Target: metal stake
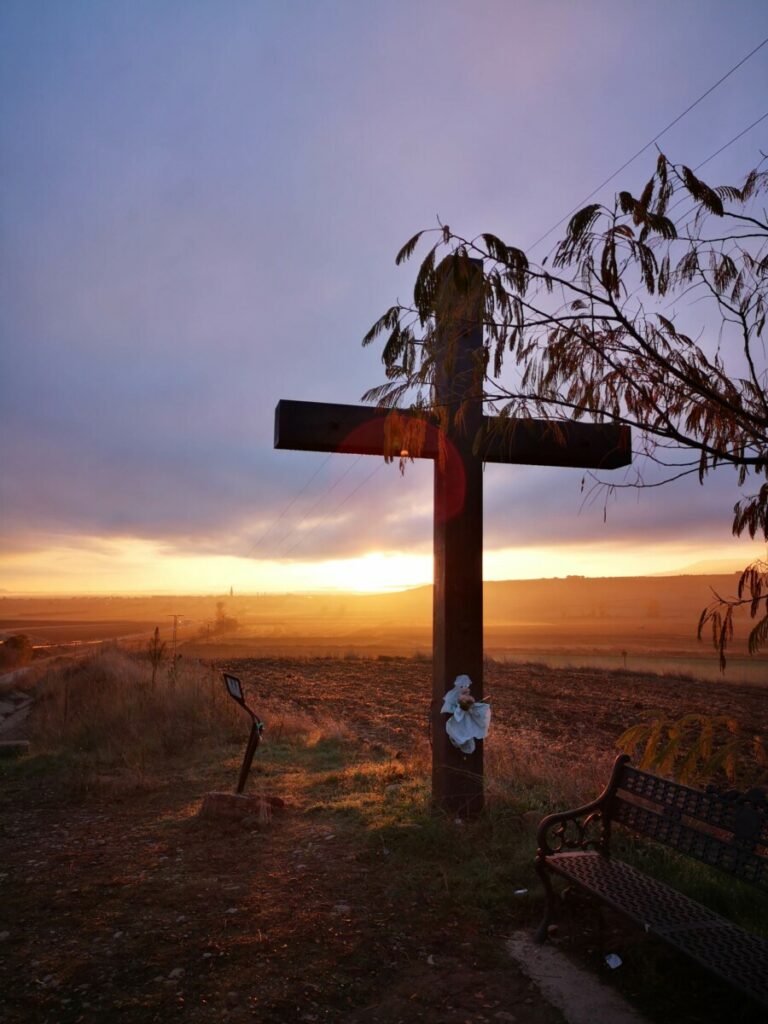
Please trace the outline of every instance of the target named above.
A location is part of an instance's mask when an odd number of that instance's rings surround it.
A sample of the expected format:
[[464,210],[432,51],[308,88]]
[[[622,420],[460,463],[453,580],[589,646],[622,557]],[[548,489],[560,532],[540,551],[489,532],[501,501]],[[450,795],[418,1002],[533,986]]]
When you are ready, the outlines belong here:
[[229,695],[250,715],[252,722],[251,729],[239,775],[235,792],[240,795],[243,791],[252,765],[253,758],[261,740],[264,724],[250,707],[246,704],[241,682],[239,678],[227,673],[223,673],[224,681]]

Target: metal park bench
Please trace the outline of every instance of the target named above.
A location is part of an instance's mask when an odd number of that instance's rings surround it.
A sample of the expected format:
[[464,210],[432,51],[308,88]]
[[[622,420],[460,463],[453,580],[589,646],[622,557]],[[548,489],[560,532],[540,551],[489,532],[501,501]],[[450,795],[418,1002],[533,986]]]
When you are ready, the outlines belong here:
[[617,757],[609,783],[597,800],[573,810],[545,816],[538,829],[536,868],[546,891],[546,909],[535,938],[544,942],[558,902],[550,874],[560,875],[639,924],[649,934],[659,938],[763,1004],[768,1005],[768,942],[740,927],[678,891],[611,855],[611,835],[613,823],[636,835],[646,837],[768,893],[768,799],[762,789],[721,794],[696,790],[631,767],[628,754]]

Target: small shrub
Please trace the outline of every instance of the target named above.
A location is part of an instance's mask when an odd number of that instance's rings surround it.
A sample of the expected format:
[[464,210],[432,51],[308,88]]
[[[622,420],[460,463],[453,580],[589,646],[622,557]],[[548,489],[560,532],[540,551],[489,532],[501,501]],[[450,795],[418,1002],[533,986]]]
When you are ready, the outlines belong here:
[[0,671],[6,671],[25,666],[33,659],[33,645],[29,637],[24,634],[18,634],[9,637],[0,644]]
[[215,621],[210,631],[217,635],[233,632],[238,628],[239,624],[238,620],[228,615],[224,601],[219,601],[216,605],[216,616]]
[[426,663],[431,662],[432,658],[431,654],[420,650],[415,650],[411,657],[411,660],[422,663]]

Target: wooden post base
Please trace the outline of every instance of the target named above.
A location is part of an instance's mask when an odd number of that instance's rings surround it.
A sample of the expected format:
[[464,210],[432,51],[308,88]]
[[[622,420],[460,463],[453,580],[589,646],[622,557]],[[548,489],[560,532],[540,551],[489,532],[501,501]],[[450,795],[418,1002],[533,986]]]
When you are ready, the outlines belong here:
[[235,821],[241,821],[245,818],[254,818],[256,823],[260,825],[269,824],[274,813],[284,810],[286,804],[281,798],[272,796],[246,795],[227,792],[211,792],[204,795],[199,814],[201,818]]

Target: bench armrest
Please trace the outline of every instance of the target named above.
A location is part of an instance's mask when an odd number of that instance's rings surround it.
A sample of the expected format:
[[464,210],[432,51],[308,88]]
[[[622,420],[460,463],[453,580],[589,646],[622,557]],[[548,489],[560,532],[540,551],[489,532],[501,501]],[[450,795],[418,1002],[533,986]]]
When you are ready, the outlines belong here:
[[537,832],[537,861],[558,852],[595,849],[608,856],[610,837],[610,817],[604,812],[616,788],[621,770],[629,760],[629,756],[624,754],[617,757],[607,786],[598,798],[577,808],[547,815],[540,823]]
[[538,827],[537,836],[537,854],[539,858],[568,850],[585,850],[589,848],[598,848],[603,854],[607,852],[606,822],[601,809],[602,805],[598,800],[592,803],[566,812],[551,814],[544,818]]

